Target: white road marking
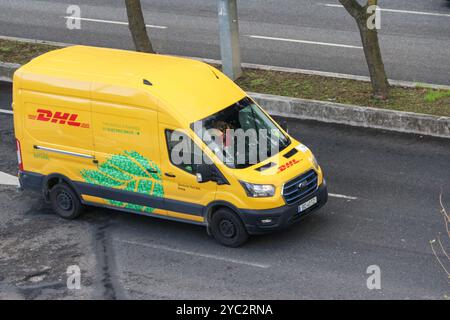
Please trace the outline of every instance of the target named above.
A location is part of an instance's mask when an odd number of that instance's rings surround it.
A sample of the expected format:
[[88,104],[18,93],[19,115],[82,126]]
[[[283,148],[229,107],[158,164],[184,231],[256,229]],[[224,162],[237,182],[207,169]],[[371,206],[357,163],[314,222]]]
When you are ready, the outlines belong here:
[[128,244],[146,247],[161,250],[178,253],[193,256],[204,258],[215,259],[213,260],[223,261],[231,263],[245,265],[265,269],[270,268],[270,265],[251,262],[223,257],[215,255],[208,254],[191,251],[169,247],[164,245],[150,244],[137,242],[126,240],[114,239],[116,241]]
[[247,35],[248,37],[257,39],[270,40],[279,41],[290,42],[308,44],[338,47],[344,48],[359,49],[363,49],[363,47],[359,46],[347,45],[343,44],[320,42],[306,40],[292,39],[287,38],[271,37],[267,36],[251,35]]
[[8,185],[17,186],[19,185],[19,181],[17,177],[8,174],[0,171],[0,185]]
[[351,200],[356,200],[359,198],[351,196],[350,196],[339,194],[330,193],[328,194],[330,197],[341,198]]
[[[439,13],[431,12],[415,11],[407,10],[389,9],[383,8],[379,8],[380,12],[381,11],[396,13],[403,13],[408,14],[425,15],[434,16],[445,17],[450,17],[450,14]],[[342,5],[334,4],[318,4],[320,5],[329,7],[344,8]]]
[[[249,63],[242,63],[242,67],[246,68],[277,71],[295,73],[300,73],[314,75],[319,75],[327,77],[349,79],[370,82],[370,77],[365,76],[348,74],[329,72],[324,71],[282,67]],[[390,79],[389,78],[389,83],[394,86],[398,86],[415,88],[420,87],[426,87],[445,90],[450,90],[450,85],[442,85],[419,82],[414,82]],[[0,39],[13,40],[28,43],[35,43],[50,44],[54,46],[58,46],[65,47],[74,45],[74,44],[50,41],[31,39],[17,37],[1,36],[0,34]],[[209,63],[221,65],[222,64],[221,60],[205,58],[174,55],[176,56],[198,60]],[[0,76],[0,81],[12,82],[12,79]]]
[[[64,18],[69,19],[85,21],[103,23],[109,24],[124,25],[128,25],[128,22],[117,21],[109,20],[97,19],[85,18],[68,16],[64,16]],[[167,26],[153,25],[148,25],[147,23],[146,27],[151,28],[161,29],[165,29],[169,28]]]
[[13,114],[13,111],[11,110],[0,109],[0,113],[11,114]]

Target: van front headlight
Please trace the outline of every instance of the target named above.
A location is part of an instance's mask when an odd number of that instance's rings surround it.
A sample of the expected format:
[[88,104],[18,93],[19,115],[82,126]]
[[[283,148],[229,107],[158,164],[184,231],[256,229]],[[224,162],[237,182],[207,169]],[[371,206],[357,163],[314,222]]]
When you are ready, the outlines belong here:
[[274,185],[266,184],[254,184],[246,182],[240,181],[246,192],[249,197],[270,197],[274,196],[275,192],[275,188]]
[[311,162],[312,162],[315,169],[317,172],[319,169],[319,165],[317,161],[317,160],[313,154],[311,154]]

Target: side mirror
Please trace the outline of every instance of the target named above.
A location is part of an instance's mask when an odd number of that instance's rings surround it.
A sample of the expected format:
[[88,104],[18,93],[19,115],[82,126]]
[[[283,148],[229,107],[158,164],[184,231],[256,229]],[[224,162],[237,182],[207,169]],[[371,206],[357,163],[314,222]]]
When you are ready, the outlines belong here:
[[289,133],[289,130],[288,125],[286,121],[282,121],[280,124],[280,127],[287,133]]
[[213,165],[203,164],[201,164],[197,166],[197,171],[196,175],[198,184],[199,183],[205,183],[209,181],[216,181],[215,169]]

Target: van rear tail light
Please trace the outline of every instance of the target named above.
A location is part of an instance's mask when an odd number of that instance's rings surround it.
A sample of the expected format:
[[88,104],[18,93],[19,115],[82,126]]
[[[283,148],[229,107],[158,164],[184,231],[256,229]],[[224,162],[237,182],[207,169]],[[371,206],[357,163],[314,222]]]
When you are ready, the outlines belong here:
[[20,142],[17,138],[16,140],[17,150],[17,155],[19,170],[22,171],[24,170],[24,168],[22,160],[22,154]]

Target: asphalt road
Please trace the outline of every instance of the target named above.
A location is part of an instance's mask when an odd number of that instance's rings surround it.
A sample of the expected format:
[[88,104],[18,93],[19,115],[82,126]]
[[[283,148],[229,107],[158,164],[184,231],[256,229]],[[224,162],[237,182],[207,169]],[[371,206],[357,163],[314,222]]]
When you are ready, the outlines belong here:
[[[367,75],[367,68],[362,49],[344,46],[361,47],[361,42],[357,28],[353,20],[343,8],[335,7],[337,0],[318,1],[310,0],[238,0],[243,62],[361,75]],[[389,78],[393,79],[450,85],[450,2],[445,0],[380,0],[381,8],[391,11],[382,11],[380,36],[383,55]],[[2,35],[56,41],[133,49],[127,26],[110,23],[127,21],[123,0],[14,0],[0,0],[0,31]],[[163,28],[148,28],[156,50],[161,53],[219,59],[218,30],[216,0],[142,0],[146,22]],[[80,5],[82,18],[102,20],[107,21],[81,21],[81,30],[67,30],[66,25],[66,8],[72,4]],[[313,43],[294,42],[299,40]]]
[[[351,199],[331,197],[328,204],[315,214],[284,232],[252,238],[244,247],[233,249],[220,246],[200,227],[93,208],[77,221],[65,221],[51,214],[48,208],[40,202],[37,195],[17,192],[12,188],[2,187],[0,194],[0,291],[6,297],[49,298],[59,297],[213,299],[308,299],[312,298],[327,299],[446,299],[450,294],[450,283],[431,248],[449,269],[450,263],[435,242],[432,247],[429,241],[440,237],[444,248],[450,251],[450,244],[440,212],[439,197],[442,191],[444,207],[450,208],[450,140],[439,139],[305,121],[289,120],[290,132],[313,150],[325,172],[331,193],[355,197]],[[12,116],[0,113],[0,170],[12,174],[16,171]],[[82,264],[82,289],[75,292],[66,290],[64,267],[71,264]],[[381,290],[368,290],[366,269],[372,265],[380,266],[381,273]],[[10,98],[9,88],[0,82],[2,104]]]
[[0,111],[3,110],[11,110],[12,97],[11,92],[12,94],[12,84],[10,83],[4,82],[0,82]]

